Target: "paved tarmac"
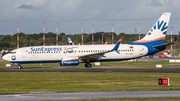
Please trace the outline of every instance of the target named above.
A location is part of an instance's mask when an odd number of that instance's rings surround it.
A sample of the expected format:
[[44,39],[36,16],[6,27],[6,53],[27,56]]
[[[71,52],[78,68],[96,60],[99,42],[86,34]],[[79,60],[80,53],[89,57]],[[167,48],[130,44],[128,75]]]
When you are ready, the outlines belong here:
[[39,100],[37,101],[44,100],[70,100],[87,99],[102,99],[119,98],[154,98],[158,97],[162,98],[171,97],[180,97],[180,90],[176,90],[178,91],[125,91],[107,92],[78,92],[60,93],[43,93],[25,94],[16,94],[4,95],[0,95],[0,100],[5,101],[26,101]]
[[151,72],[155,73],[153,72],[162,73],[180,73],[180,68],[84,68],[76,67],[72,68],[68,67],[27,67],[22,69],[9,67],[4,67],[6,68],[0,68],[0,72]]

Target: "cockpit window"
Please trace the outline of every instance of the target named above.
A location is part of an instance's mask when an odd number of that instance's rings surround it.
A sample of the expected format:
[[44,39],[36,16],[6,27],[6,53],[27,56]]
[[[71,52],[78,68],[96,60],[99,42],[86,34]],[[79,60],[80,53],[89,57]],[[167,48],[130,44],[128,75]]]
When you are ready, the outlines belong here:
[[3,52],[2,55],[3,56],[10,53],[11,52]]
[[11,52],[12,54],[16,54],[16,52]]
[[2,53],[2,55],[11,54],[16,54],[16,52],[6,52]]
[[8,54],[15,54],[17,52],[8,52]]

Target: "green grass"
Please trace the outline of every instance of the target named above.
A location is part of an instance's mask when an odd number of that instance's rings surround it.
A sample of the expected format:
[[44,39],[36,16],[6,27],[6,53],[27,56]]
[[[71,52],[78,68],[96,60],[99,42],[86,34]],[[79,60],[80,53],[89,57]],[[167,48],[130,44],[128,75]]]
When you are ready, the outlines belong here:
[[[101,62],[101,66],[98,67],[103,67],[110,66],[112,69],[112,67],[117,68],[155,68],[156,64],[162,64],[164,68],[165,67],[180,67],[180,64],[176,63],[170,63],[167,61],[134,61],[130,62],[132,61],[129,61],[125,62],[127,61],[124,61],[120,62]],[[169,66],[170,65],[172,66]]]
[[174,97],[170,98],[124,98],[110,99],[95,99],[87,100],[89,99],[77,100],[73,100],[76,101],[179,101],[180,99],[180,98]]
[[[131,89],[132,91],[153,90],[180,90],[180,86],[179,73],[128,73],[106,72],[102,73],[82,72],[0,72],[0,94],[9,94],[22,93],[43,92],[83,92],[88,91],[86,92],[93,91],[130,91],[129,87],[131,84]],[[158,78],[161,77],[169,77],[171,86],[158,86]]]

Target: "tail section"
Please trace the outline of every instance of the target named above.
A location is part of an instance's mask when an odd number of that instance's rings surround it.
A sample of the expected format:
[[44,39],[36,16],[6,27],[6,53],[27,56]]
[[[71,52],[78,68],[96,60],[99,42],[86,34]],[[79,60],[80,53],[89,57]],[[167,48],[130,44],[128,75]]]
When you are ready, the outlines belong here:
[[139,40],[135,41],[129,44],[147,44],[147,43],[151,45],[154,44],[154,45],[158,45],[163,44],[166,36],[167,31],[170,18],[171,13],[163,13],[162,15],[152,27],[146,35],[145,37]]
[[68,39],[67,37],[69,45],[74,45],[74,44],[69,37]]

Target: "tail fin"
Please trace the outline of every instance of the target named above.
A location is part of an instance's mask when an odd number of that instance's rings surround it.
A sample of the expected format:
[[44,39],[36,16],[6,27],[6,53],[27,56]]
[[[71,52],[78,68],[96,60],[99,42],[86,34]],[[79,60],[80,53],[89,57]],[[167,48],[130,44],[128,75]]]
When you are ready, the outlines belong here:
[[3,49],[0,55],[0,57],[3,57],[5,52]]
[[68,39],[67,37],[69,45],[74,45],[74,44],[69,37]]
[[[144,37],[140,40],[139,40],[132,42],[133,44],[138,43],[136,44],[140,43],[143,43],[154,42],[154,41],[159,44],[163,44],[164,42],[167,31],[168,26],[170,18],[171,13],[163,13],[162,15],[152,27],[146,35],[145,37]],[[159,42],[156,42],[157,41]]]

